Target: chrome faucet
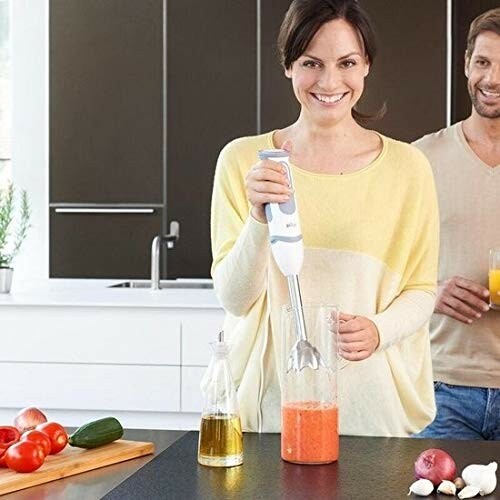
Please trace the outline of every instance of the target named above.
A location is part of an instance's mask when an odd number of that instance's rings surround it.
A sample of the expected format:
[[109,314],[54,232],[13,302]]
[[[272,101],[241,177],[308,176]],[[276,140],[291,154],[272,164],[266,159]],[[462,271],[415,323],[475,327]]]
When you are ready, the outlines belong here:
[[180,233],[180,224],[176,221],[172,221],[170,224],[170,233],[166,235],[156,235],[152,242],[151,253],[151,290],[160,290],[160,257],[162,244],[166,244],[168,249],[174,248],[175,242],[179,239]]

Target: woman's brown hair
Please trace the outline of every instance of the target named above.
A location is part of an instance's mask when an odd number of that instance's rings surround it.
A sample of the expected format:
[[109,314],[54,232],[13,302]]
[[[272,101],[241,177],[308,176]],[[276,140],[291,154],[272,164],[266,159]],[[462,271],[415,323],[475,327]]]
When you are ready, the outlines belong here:
[[[293,63],[303,54],[316,33],[322,25],[336,19],[344,19],[359,33],[363,41],[364,49],[368,62],[372,65],[377,51],[374,30],[367,14],[356,0],[293,0],[286,14],[281,26],[278,38],[278,47],[280,62],[285,69],[290,69]],[[353,117],[358,123],[363,124],[379,119],[385,114],[385,103],[379,111],[371,115],[363,114],[355,109],[352,110]]]

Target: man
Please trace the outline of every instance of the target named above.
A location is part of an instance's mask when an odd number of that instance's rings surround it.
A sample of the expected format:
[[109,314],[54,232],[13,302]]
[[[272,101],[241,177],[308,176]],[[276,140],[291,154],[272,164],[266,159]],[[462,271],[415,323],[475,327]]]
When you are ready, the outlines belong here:
[[477,17],[470,26],[465,61],[465,72],[469,94],[472,102],[472,112],[468,118],[438,132],[424,137],[415,143],[427,156],[433,167],[440,206],[441,240],[438,293],[434,314],[431,321],[431,334],[437,413],[435,420],[416,437],[500,440],[500,311],[489,309],[488,270],[488,253],[490,248],[500,245],[500,8],[495,8]]

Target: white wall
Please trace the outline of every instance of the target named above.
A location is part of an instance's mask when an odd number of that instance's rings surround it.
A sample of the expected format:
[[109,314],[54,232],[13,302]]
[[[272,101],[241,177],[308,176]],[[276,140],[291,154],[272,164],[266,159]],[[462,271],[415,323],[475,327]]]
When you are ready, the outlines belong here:
[[15,269],[14,284],[22,279],[45,278],[49,275],[48,254],[48,64],[48,0],[13,0],[11,5],[12,69],[12,173],[15,187],[28,190],[32,209],[32,227],[20,253],[13,263]]

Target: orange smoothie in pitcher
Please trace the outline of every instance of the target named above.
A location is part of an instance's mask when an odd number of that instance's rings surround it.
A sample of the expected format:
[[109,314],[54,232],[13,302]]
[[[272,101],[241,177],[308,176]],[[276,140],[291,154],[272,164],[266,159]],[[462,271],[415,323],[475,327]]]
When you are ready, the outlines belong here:
[[329,463],[338,459],[339,451],[338,418],[338,409],[336,405],[311,401],[288,403],[282,406],[281,415],[282,424],[281,445],[281,457],[286,461],[305,464],[316,464]]
[[491,269],[489,272],[489,280],[490,302],[490,306],[494,309],[500,309],[500,294],[499,296],[500,288],[500,269]]

